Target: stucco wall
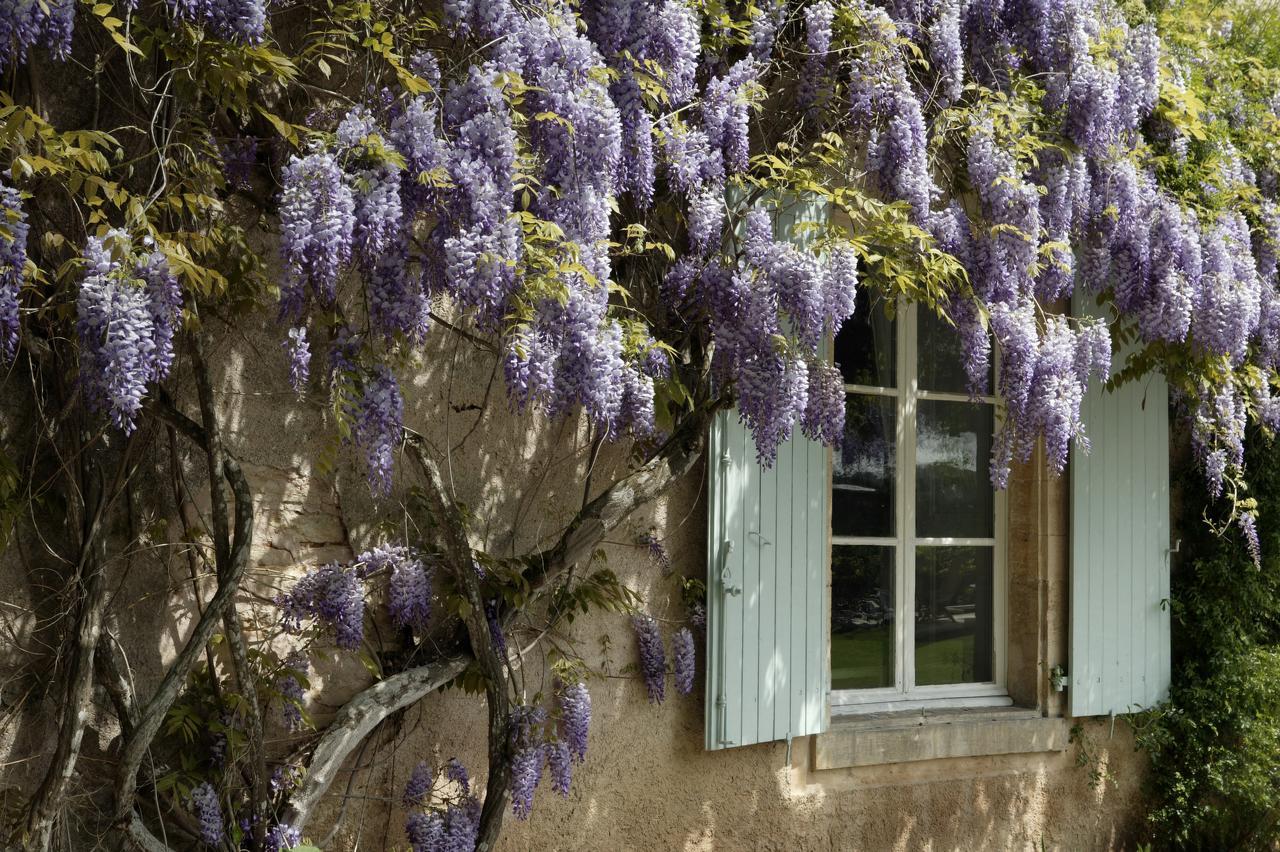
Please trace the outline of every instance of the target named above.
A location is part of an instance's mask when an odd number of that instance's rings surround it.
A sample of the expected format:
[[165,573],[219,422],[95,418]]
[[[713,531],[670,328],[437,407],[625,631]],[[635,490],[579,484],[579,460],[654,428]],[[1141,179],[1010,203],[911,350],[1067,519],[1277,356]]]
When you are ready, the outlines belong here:
[[[1127,848],[1136,826],[1144,765],[1125,723],[1090,722],[1083,728],[1097,767],[1110,779],[1091,787],[1088,767],[1077,766],[1078,750],[929,761],[813,772],[811,742],[796,739],[788,765],[785,743],[709,753],[702,750],[703,698],[671,696],[663,706],[647,705],[642,686],[633,679],[596,679],[591,685],[595,711],[588,762],[579,772],[567,801],[540,789],[533,817],[525,825],[509,821],[503,843],[507,850],[593,849],[766,850],[827,849],[904,850],[1051,849],[1078,850]],[[368,762],[380,764],[367,780],[370,794],[400,787],[417,758],[445,759],[466,742],[459,756],[472,765],[481,765],[481,724],[475,699],[449,694],[424,701],[408,713],[401,730]],[[606,614],[574,625],[578,650],[600,669],[615,673],[634,657],[634,644],[623,620]],[[702,571],[704,518],[699,504],[700,484],[692,482],[669,500],[658,514],[688,521],[667,543],[678,568],[693,573]],[[1025,598],[1044,599],[1053,633],[1065,627],[1064,596],[1025,579],[1021,607],[1033,606]],[[635,549],[613,547],[609,564],[638,579],[654,573]],[[394,841],[403,816],[396,810],[367,808],[367,820]],[[650,583],[646,589],[661,609],[673,602],[660,584]],[[614,637],[608,655],[598,650],[603,635]],[[344,833],[346,846],[336,842],[334,848],[354,848],[354,835]],[[531,675],[530,693],[547,686]],[[1022,489],[1030,492],[1032,478],[1024,471]],[[1053,560],[1054,570],[1066,570],[1060,555]],[[1028,544],[1046,544],[1028,532]]]
[[[1135,830],[1143,764],[1124,724],[1087,723],[1092,752],[1111,779],[1091,787],[1088,768],[1077,767],[1078,749],[813,772],[812,742],[778,743],[707,754],[702,747],[703,697],[671,694],[663,706],[650,705],[629,666],[635,658],[634,639],[626,617],[602,612],[581,618],[547,640],[564,651],[582,655],[598,674],[590,682],[594,711],[589,755],[565,801],[543,786],[528,823],[507,822],[504,850],[626,849],[1120,849]],[[260,641],[276,624],[270,598],[292,575],[400,533],[408,523],[397,499],[414,480],[407,461],[400,464],[394,498],[374,503],[350,448],[336,446],[323,388],[301,402],[288,390],[277,328],[223,342],[214,353],[229,449],[239,457],[259,498],[251,578],[240,603]],[[419,364],[406,401],[406,424],[432,441],[457,494],[479,520],[474,534],[494,553],[519,553],[545,542],[581,498],[591,442],[581,423],[552,424],[510,412],[493,357],[440,333]],[[426,699],[386,723],[335,782],[329,804],[309,827],[308,836],[333,850],[405,849],[398,795],[414,763],[456,756],[482,775],[485,731],[482,698],[452,691]],[[1018,472],[1010,496],[1010,691],[1020,703],[1060,716],[1061,700],[1047,688],[1046,667],[1065,660],[1066,556],[1064,482],[1041,477],[1034,466]],[[155,548],[112,570],[124,609],[119,628],[139,690],[145,694],[190,628],[195,613],[189,564],[182,549]],[[609,539],[606,563],[641,594],[668,634],[683,617],[676,576],[663,577],[636,539],[653,527],[664,540],[678,574],[703,575],[705,523],[701,476],[694,476]],[[29,789],[42,770],[40,744],[50,729],[48,710],[32,712],[0,742],[9,795]],[[317,653],[311,712],[321,724],[371,677],[352,654]],[[161,508],[162,538],[181,540],[172,505],[167,451],[158,450],[138,489],[139,498]],[[40,598],[29,574],[8,558],[5,600],[22,606]],[[525,658],[520,687],[529,699],[551,690],[539,648]],[[105,714],[86,744],[85,761],[109,763],[113,729]],[[625,454],[607,445],[592,469],[595,490],[625,468]],[[181,464],[198,519],[207,500],[199,463]],[[302,741],[273,725],[269,746],[281,755]],[[518,632],[513,647],[531,638]]]

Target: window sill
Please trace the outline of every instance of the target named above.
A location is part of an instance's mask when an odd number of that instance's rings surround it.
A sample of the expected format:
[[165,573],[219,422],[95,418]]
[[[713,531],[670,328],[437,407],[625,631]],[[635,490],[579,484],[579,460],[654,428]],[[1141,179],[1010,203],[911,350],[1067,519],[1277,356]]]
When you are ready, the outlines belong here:
[[1010,707],[963,710],[930,710],[834,717],[830,729],[814,738],[814,770],[824,770],[951,758],[1066,750],[1069,738],[1069,726],[1064,718],[1044,718],[1037,710]]

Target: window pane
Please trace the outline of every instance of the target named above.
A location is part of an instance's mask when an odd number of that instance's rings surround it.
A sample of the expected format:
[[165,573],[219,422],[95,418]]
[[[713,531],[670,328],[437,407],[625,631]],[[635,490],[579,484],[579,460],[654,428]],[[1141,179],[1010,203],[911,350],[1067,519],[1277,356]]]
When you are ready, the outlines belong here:
[[896,467],[895,432],[896,402],[895,398],[848,395],[846,399],[846,420],[843,445],[833,458],[832,532],[837,536],[895,536],[895,478]]
[[896,387],[896,359],[895,355],[896,322],[886,317],[884,299],[877,295],[873,301],[866,287],[859,287],[856,294],[856,305],[854,314],[841,328],[835,338],[835,360],[840,367],[846,384],[883,387]]
[[894,547],[838,546],[832,547],[832,597],[831,688],[837,690],[895,686],[894,651]]
[[919,686],[993,681],[993,550],[989,547],[937,547],[921,546],[916,552],[915,635],[915,681]]
[[989,538],[994,536],[994,494],[988,475],[994,424],[994,407],[987,404],[920,400],[917,417],[916,481],[916,533],[918,537],[950,537]]
[[[967,378],[964,368],[964,356],[959,335],[955,327],[939,317],[931,310],[922,307],[917,310],[918,387],[922,390],[962,393],[968,393]],[[979,389],[981,393],[991,393],[990,359],[985,386]]]

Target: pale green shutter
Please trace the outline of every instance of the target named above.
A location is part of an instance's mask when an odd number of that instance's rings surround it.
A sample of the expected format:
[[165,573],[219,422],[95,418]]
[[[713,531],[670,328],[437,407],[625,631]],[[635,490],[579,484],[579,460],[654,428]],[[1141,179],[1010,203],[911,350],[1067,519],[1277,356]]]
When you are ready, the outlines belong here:
[[708,460],[709,496],[706,747],[712,749],[785,739],[825,731],[828,674],[826,605],[828,558],[828,452],[822,445],[798,435],[781,446],[774,466],[766,471],[756,461],[755,441],[734,412],[719,414],[712,428]]
[[[777,462],[767,471],[757,463],[755,442],[734,411],[719,414],[711,429],[708,458],[708,522],[706,748],[714,749],[780,740],[821,732],[826,729],[829,671],[827,597],[829,561],[829,452],[825,447],[798,434],[779,448]],[[805,242],[808,235],[791,233],[795,222],[821,222],[827,214],[823,202],[792,203],[775,215],[775,237]]]
[[[1096,385],[1083,399],[1082,418],[1093,448],[1087,454],[1073,448],[1070,467],[1071,509],[1071,631],[1068,667],[1071,715],[1083,716],[1130,712],[1152,706],[1167,697],[1170,681],[1169,552],[1170,540],[1168,420],[1168,389],[1163,376],[1152,374],[1108,393]],[[1117,368],[1124,365],[1124,355],[1116,355]]]

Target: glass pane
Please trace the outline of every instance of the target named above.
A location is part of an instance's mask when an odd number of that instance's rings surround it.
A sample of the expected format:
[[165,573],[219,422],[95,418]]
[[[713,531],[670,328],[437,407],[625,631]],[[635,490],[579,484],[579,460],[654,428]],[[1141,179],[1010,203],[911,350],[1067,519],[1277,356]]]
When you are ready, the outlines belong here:
[[[918,387],[922,390],[961,393],[968,393],[967,378],[964,368],[964,356],[959,335],[955,327],[939,317],[932,310],[922,307],[917,310]],[[991,387],[990,360],[986,385],[979,390],[983,393],[989,393]]]
[[846,400],[846,422],[842,447],[833,455],[832,533],[837,536],[895,536],[895,479],[896,467],[895,434],[896,402],[894,398],[847,395]]
[[915,681],[918,686],[993,681],[993,550],[989,547],[922,547],[916,550],[915,639]]
[[855,314],[842,326],[835,338],[835,360],[840,367],[846,384],[883,387],[896,387],[896,322],[886,317],[884,299],[878,295],[873,299],[868,293],[869,288],[861,287],[857,289]]
[[832,547],[832,597],[831,688],[837,690],[895,686],[894,639],[894,547],[840,546]]
[[994,425],[994,407],[987,404],[920,400],[917,417],[916,484],[916,537],[946,537],[989,538],[994,536],[994,494],[988,475]]

